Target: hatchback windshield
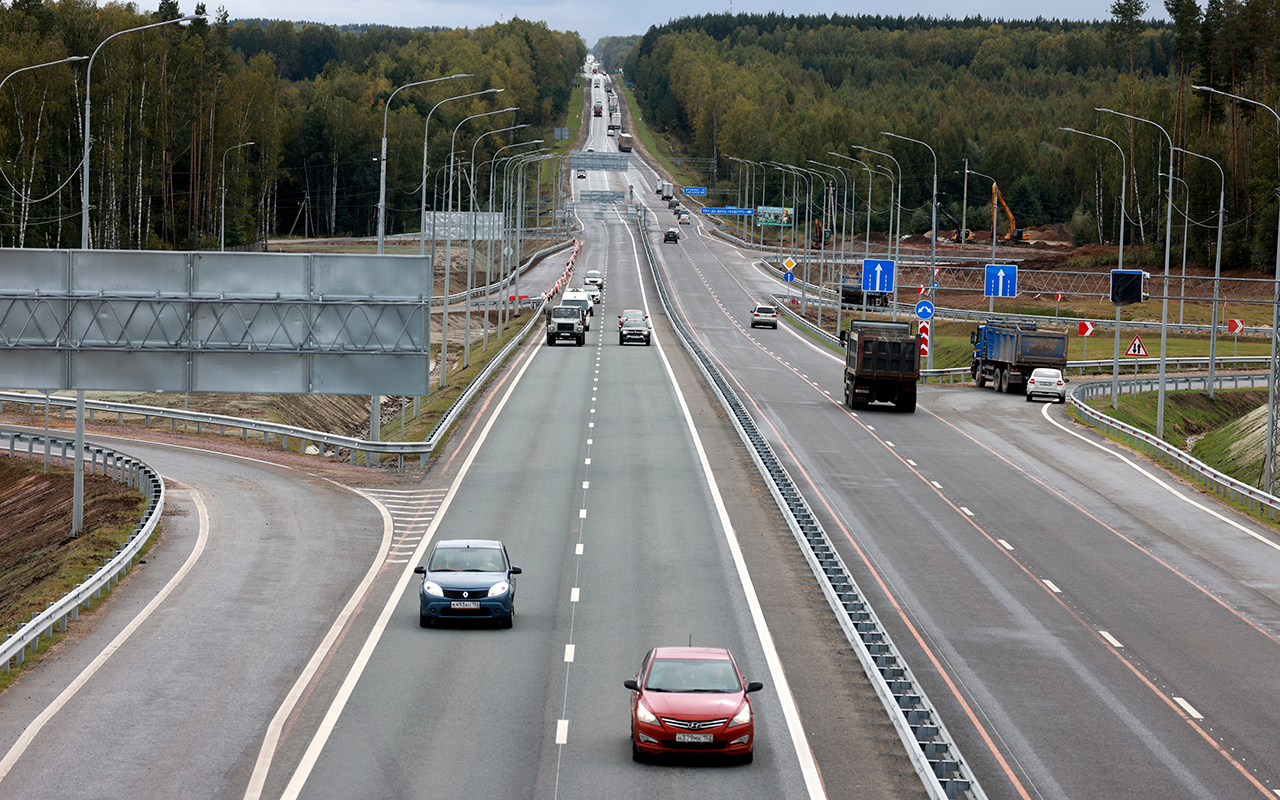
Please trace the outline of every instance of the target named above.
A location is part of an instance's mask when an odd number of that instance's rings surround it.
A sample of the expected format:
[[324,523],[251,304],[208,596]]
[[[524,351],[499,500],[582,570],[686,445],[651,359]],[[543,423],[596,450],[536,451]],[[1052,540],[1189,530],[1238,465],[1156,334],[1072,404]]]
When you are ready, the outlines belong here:
[[1034,370],[1031,377],[1037,381],[1056,381],[1061,379],[1062,375],[1060,371],[1056,369],[1044,368],[1039,368]]
[[577,318],[580,314],[579,308],[575,306],[573,307],[557,307],[552,309],[552,316],[556,318]]
[[755,313],[763,315],[774,314],[776,313],[775,309],[771,306],[762,306],[764,305],[756,307]]
[[428,568],[432,572],[501,572],[506,571],[500,550],[489,548],[441,548],[434,552]]
[[650,669],[644,687],[647,691],[701,693],[729,693],[742,691],[742,687],[731,662],[726,660],[696,659],[656,659]]

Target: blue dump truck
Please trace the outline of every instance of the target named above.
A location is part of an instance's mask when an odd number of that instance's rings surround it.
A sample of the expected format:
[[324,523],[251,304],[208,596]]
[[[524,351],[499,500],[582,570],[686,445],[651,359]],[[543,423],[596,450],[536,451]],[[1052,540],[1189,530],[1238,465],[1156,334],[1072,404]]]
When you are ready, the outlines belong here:
[[1037,324],[991,319],[971,333],[971,343],[974,347],[971,371],[977,386],[982,389],[989,381],[998,392],[1025,392],[1027,379],[1035,368],[1050,368],[1065,369],[1067,360],[1067,332],[1038,329]]
[[853,409],[862,409],[872,402],[892,402],[899,411],[914,412],[916,405],[916,387],[919,376],[920,338],[912,332],[910,323],[849,321],[847,330],[842,329],[840,334],[845,345],[844,394],[846,405]]

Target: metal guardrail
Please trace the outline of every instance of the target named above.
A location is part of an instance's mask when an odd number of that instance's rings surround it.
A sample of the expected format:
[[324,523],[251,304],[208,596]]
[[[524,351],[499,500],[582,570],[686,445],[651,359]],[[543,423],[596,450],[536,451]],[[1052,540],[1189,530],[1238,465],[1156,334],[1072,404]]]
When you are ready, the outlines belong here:
[[[37,652],[42,638],[51,638],[54,628],[65,632],[69,623],[77,621],[81,607],[87,609],[126,574],[153,532],[163,513],[165,498],[165,484],[159,473],[142,461],[109,448],[85,445],[85,464],[90,472],[105,475],[120,483],[136,488],[147,498],[147,506],[140,521],[121,548],[93,574],[85,576],[85,580],[18,629],[16,633],[6,636],[0,646],[0,672],[9,672],[12,660],[17,666],[23,664],[27,651]],[[10,457],[21,455],[34,459],[39,453],[50,459],[56,451],[63,466],[73,466],[74,440],[16,431],[0,431],[0,446],[6,445]]]
[[726,411],[764,478],[850,644],[893,723],[929,796],[938,800],[962,797],[985,800],[986,796],[955,743],[814,514],[734,390],[673,311],[665,282],[657,269],[649,238],[641,227],[641,238],[662,302],[680,340]]
[[[494,372],[525,339],[531,330],[542,321],[540,311],[547,300],[540,297],[530,299],[524,305],[534,311],[525,327],[497,354],[450,407],[426,439],[420,442],[394,442],[366,440],[307,428],[237,417],[126,403],[90,400],[85,401],[89,422],[93,422],[97,412],[114,413],[122,426],[125,414],[143,418],[145,427],[149,427],[151,418],[169,419],[175,429],[178,421],[196,425],[196,433],[202,433],[205,425],[216,427],[222,436],[230,429],[240,431],[242,439],[247,439],[250,432],[261,435],[265,446],[272,435],[278,436],[282,449],[288,449],[291,439],[300,441],[299,452],[305,454],[308,443],[319,445],[320,454],[325,455],[327,446],[335,453],[343,448],[349,451],[349,462],[354,464],[358,453],[396,455],[398,468],[403,468],[406,456],[418,455],[419,467],[424,465],[443,435],[455,421],[457,417]],[[58,408],[60,418],[65,418],[66,409],[75,407],[75,399],[15,392],[0,392],[0,412],[5,402],[27,404],[33,416],[35,406],[48,404]],[[572,245],[573,239],[538,251],[529,258],[520,270],[527,270],[539,259]],[[469,294],[465,291],[447,296],[450,304],[463,300]],[[496,283],[488,287],[473,289],[472,294],[490,292],[502,284]]]
[[[1167,466],[1194,480],[1203,488],[1219,495],[1228,501],[1247,507],[1250,514],[1266,515],[1273,521],[1280,506],[1280,499],[1257,488],[1216,470],[1152,434],[1117,420],[1088,406],[1086,400],[1111,396],[1110,380],[1091,382],[1075,387],[1068,395],[1071,407],[1090,425],[1132,447],[1141,450]],[[1215,388],[1242,388],[1241,383],[1248,381],[1248,388],[1269,387],[1269,374],[1215,376]],[[1120,382],[1121,394],[1156,391],[1159,384],[1158,378],[1127,378]],[[1181,376],[1172,378],[1166,377],[1166,390],[1176,390],[1180,387],[1189,390],[1207,388],[1207,376]]]

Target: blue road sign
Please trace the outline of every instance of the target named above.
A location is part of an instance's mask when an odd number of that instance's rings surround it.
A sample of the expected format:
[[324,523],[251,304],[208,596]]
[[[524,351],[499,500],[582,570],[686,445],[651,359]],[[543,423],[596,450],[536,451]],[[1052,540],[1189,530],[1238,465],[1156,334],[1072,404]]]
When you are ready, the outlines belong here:
[[894,291],[895,285],[895,261],[888,260],[865,259],[863,263],[862,288],[864,292],[878,292],[889,293]]
[[726,215],[747,216],[754,215],[754,209],[749,208],[727,207],[719,208],[703,207],[700,212],[705,215]]
[[1017,297],[1017,267],[1013,265],[986,265],[984,291],[984,297]]
[[682,192],[687,196],[706,196],[708,190],[704,187],[683,187]]
[[790,283],[794,281],[795,276],[793,272],[789,271],[784,274],[784,278],[786,282]]
[[933,303],[927,300],[922,300],[916,305],[915,312],[918,318],[924,320],[930,319],[934,316],[935,310]]

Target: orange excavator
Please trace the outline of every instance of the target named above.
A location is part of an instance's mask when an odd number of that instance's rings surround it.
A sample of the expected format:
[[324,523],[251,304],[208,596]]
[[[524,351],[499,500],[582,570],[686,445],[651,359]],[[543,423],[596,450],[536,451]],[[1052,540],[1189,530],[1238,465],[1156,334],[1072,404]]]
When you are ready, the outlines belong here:
[[1023,230],[1016,227],[1015,219],[996,183],[993,182],[993,216],[992,235],[995,236],[996,220],[996,215],[995,208],[997,201],[1004,211],[1008,219],[1009,227],[1009,231],[1001,238],[1005,241],[1013,241],[1015,242],[1023,240]]

